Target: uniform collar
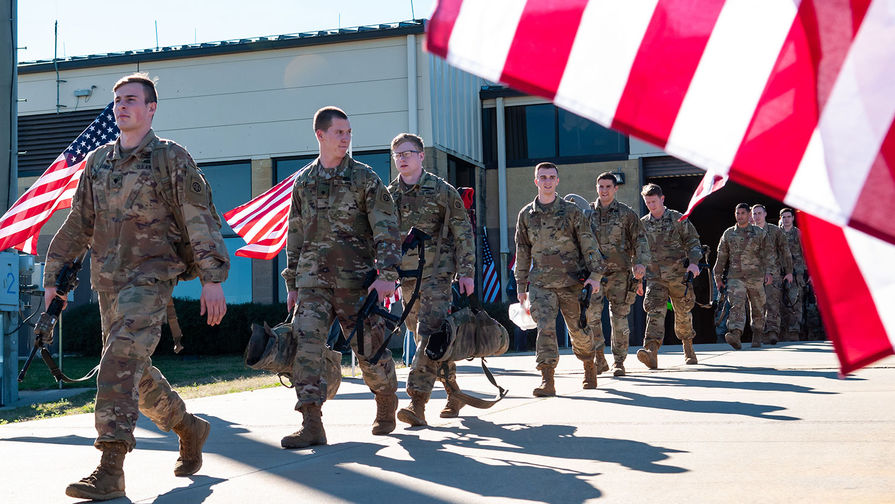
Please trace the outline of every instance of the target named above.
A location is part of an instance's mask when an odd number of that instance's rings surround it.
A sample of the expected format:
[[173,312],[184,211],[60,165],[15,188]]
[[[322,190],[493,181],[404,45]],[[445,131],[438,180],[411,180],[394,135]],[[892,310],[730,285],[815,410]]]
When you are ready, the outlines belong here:
[[539,201],[537,195],[533,201],[532,206],[534,212],[548,213],[552,213],[556,212],[564,200],[558,196],[554,200],[554,201],[546,205],[540,202]]
[[[146,150],[152,144],[158,140],[152,128],[148,132],[143,138],[136,148],[131,152],[130,156],[133,156]],[[116,161],[122,159],[120,137],[115,140],[111,159]]]
[[327,178],[340,177],[347,177],[351,167],[353,166],[353,160],[347,153],[338,166],[332,169],[327,169],[322,166],[320,157],[317,158],[314,163],[317,170],[317,174]]
[[402,181],[400,174],[394,179],[391,185],[400,189],[406,193],[410,192],[418,188],[436,188],[437,184],[437,180],[435,176],[423,168],[421,175],[416,184],[409,185]]
[[619,200],[615,197],[612,202],[605,208],[600,205],[599,199],[591,203],[591,208],[596,211],[619,211]]

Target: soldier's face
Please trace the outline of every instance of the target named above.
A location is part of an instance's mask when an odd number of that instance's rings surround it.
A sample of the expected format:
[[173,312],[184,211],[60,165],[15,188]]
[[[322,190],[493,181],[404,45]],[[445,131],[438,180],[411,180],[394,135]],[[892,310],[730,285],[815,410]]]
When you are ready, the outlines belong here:
[[763,227],[766,221],[766,211],[761,207],[756,207],[751,211],[752,218],[756,225]]
[[114,115],[119,129],[123,132],[135,132],[150,128],[157,103],[146,103],[145,89],[141,83],[129,83],[119,87],[114,93]]
[[783,226],[787,229],[791,228],[793,225],[794,218],[792,214],[789,212],[784,212],[781,217],[781,219]]
[[422,169],[422,164],[424,157],[424,152],[420,151],[419,147],[412,142],[407,141],[402,143],[395,147],[391,157],[395,160],[396,167],[400,174],[406,177],[411,177],[420,173]]
[[347,154],[351,141],[352,132],[350,122],[348,119],[334,118],[331,123],[330,127],[325,130],[317,130],[316,133],[320,147],[321,154],[337,157],[343,157]]
[[538,188],[539,195],[544,196],[555,194],[559,179],[558,176],[557,170],[552,168],[543,168],[538,170],[534,183]]
[[664,195],[660,196],[656,195],[648,195],[643,197],[645,205],[648,209],[651,215],[655,217],[661,216],[664,211]]
[[750,211],[744,208],[737,208],[736,211],[735,216],[738,226],[745,227],[749,223],[750,217]]
[[614,199],[618,190],[618,186],[611,181],[606,179],[600,179],[597,183],[597,191],[600,199],[603,204],[610,204]]

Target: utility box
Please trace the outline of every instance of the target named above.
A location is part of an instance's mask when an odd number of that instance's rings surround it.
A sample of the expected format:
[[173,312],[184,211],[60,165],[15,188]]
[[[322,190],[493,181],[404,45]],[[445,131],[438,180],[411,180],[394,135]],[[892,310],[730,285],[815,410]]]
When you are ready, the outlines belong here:
[[12,330],[18,325],[19,299],[19,255],[14,252],[0,252],[0,329],[2,333],[0,340],[0,380],[0,405],[11,405],[18,401],[18,384],[17,379],[18,369],[18,338],[17,331]]

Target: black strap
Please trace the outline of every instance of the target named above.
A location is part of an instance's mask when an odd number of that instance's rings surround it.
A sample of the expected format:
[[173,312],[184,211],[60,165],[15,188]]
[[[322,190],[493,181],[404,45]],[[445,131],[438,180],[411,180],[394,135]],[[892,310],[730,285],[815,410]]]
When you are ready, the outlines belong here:
[[99,370],[99,364],[98,364],[84,376],[78,379],[73,379],[64,374],[52,357],[46,346],[41,346],[40,351],[41,356],[54,378],[58,381],[69,383],[77,383],[87,381],[97,374]]

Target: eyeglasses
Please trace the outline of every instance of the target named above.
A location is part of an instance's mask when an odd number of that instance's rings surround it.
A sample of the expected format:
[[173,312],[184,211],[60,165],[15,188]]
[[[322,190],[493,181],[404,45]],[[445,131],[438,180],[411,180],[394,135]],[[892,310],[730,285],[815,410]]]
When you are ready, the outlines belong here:
[[412,150],[408,150],[406,151],[398,152],[394,152],[392,153],[392,157],[397,160],[400,159],[408,159],[412,156],[411,155],[420,153],[422,151]]

